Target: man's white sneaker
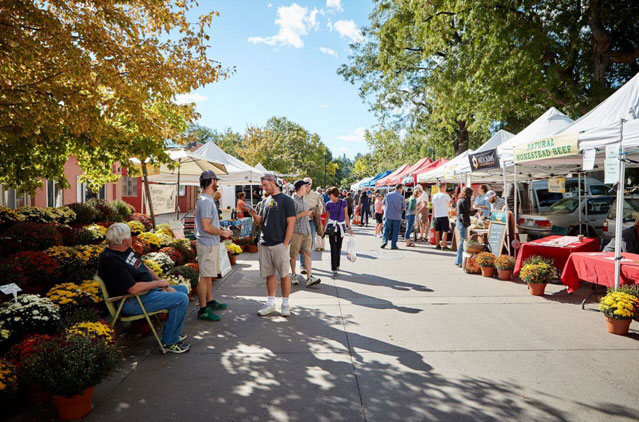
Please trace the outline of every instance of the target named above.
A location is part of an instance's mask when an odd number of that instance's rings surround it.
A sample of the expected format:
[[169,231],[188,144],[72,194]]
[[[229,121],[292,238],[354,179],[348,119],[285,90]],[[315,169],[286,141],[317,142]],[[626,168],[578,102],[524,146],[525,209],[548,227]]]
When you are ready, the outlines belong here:
[[290,317],[290,308],[289,304],[282,304],[281,307],[281,316],[284,317]]
[[294,285],[299,285],[299,280],[298,282],[297,276],[296,274],[292,274],[291,277],[291,283]]
[[316,285],[320,283],[322,281],[318,277],[312,276],[307,279],[306,284],[307,287]]
[[277,312],[275,303],[270,304],[266,303],[258,312],[259,317],[260,316],[264,316]]

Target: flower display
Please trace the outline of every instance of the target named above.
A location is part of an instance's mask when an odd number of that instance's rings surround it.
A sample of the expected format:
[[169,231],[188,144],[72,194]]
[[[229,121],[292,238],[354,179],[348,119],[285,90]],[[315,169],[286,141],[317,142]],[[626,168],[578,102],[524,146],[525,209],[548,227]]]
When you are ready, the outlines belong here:
[[227,251],[228,252],[232,255],[238,255],[242,253],[242,250],[240,246],[232,242],[225,242],[225,246]]
[[132,248],[136,254],[141,255],[147,254],[147,253],[151,252],[151,246],[149,242],[138,236],[133,236],[132,239]]
[[138,234],[138,238],[144,240],[149,243],[152,249],[156,250],[162,247],[161,244],[160,240],[156,234],[148,232],[146,232],[139,235]]
[[30,356],[33,353],[35,348],[38,343],[52,338],[50,335],[42,334],[34,334],[26,337],[20,342],[16,344],[8,351],[6,355],[9,361],[15,364],[16,368],[20,369],[20,363]]
[[186,239],[174,239],[170,246],[175,248],[181,253],[183,258],[183,262],[191,262],[195,259],[196,255],[195,250],[191,246],[190,240]]
[[192,289],[196,288],[199,281],[199,271],[188,265],[178,266],[169,271],[168,275],[178,275],[183,277],[189,281]]
[[60,233],[62,237],[63,245],[68,246],[75,246],[81,243],[80,229],[75,228],[68,225],[59,224],[55,223],[51,223],[56,230]]
[[90,198],[86,203],[94,208],[98,213],[97,221],[107,221],[111,222],[118,221],[119,217],[116,211],[110,206],[108,202],[102,199],[96,198]]
[[478,254],[477,259],[477,264],[481,267],[493,267],[496,259],[495,255],[489,252],[482,252]]
[[515,259],[512,257],[508,255],[502,255],[495,259],[494,264],[495,268],[499,270],[513,270],[515,266]]
[[82,236],[91,243],[100,242],[106,239],[107,228],[102,225],[98,224],[92,224],[82,228]]
[[53,208],[55,207],[38,207],[26,206],[18,209],[17,212],[23,216],[25,221],[29,221],[41,223],[54,222],[62,224],[68,224],[76,221],[76,213],[68,206]]
[[187,288],[187,291],[190,292],[192,288],[190,281],[186,278],[180,275],[177,274],[167,275],[166,279],[170,285],[181,285]]
[[15,388],[17,381],[16,370],[15,365],[8,361],[0,358],[0,392],[5,391],[11,391]]
[[2,233],[3,241],[8,248],[17,251],[23,250],[32,251],[39,251],[44,250],[52,246],[62,245],[62,236],[55,228],[48,224],[24,221],[16,223]]
[[0,321],[2,321],[2,327],[11,331],[13,335],[19,336],[34,332],[45,332],[53,330],[60,321],[60,311],[58,306],[49,299],[30,294],[24,294],[17,297],[17,302],[11,301],[0,304]]
[[96,302],[91,295],[83,291],[77,284],[71,283],[62,283],[54,286],[47,292],[46,296],[60,308],[61,316],[68,316],[79,310],[87,310],[94,309]]
[[156,233],[156,235],[158,239],[160,247],[166,247],[168,246],[172,243],[173,239],[169,236],[163,233]]
[[193,269],[199,273],[199,265],[196,263],[188,263],[183,266],[185,266]]
[[131,235],[133,236],[137,236],[144,232],[145,232],[145,227],[141,222],[137,221],[133,220],[135,221],[130,221],[126,223],[129,227],[131,231]]
[[107,324],[101,321],[91,322],[86,321],[84,322],[75,323],[64,332],[68,336],[73,335],[91,338],[94,340],[99,339],[103,340],[108,344],[115,344],[117,338],[114,330]]
[[145,231],[150,231],[153,227],[151,219],[147,216],[143,214],[139,213],[134,213],[129,217],[129,221],[138,221],[142,223],[145,227]]
[[95,272],[99,255],[104,248],[99,245],[81,245],[83,246],[69,247],[58,246],[50,248],[45,251],[47,255],[55,259],[60,267],[60,273],[64,275],[66,280],[76,282],[91,277]]
[[610,291],[605,296],[600,299],[599,310],[607,317],[617,319],[635,319],[639,318],[639,299],[636,297],[628,293],[617,291]]
[[[162,274],[168,273],[175,265],[169,256],[163,253],[157,252],[153,252],[143,256],[142,259],[145,264],[149,262],[153,262],[159,266]],[[159,275],[154,268],[152,268],[154,272]]]
[[98,212],[95,208],[88,204],[84,203],[74,203],[69,205],[69,208],[73,210],[76,215],[76,223],[81,224],[90,224],[98,220],[99,216]]
[[162,253],[163,253],[170,257],[171,259],[174,263],[174,265],[179,265],[183,263],[183,257],[182,255],[176,248],[172,247],[163,247],[157,252]]
[[81,282],[78,286],[80,290],[90,296],[95,303],[99,303],[104,301],[104,299],[100,288],[98,282],[93,279],[89,279]]
[[161,224],[156,226],[155,234],[163,234],[168,236],[172,239],[175,237],[173,231],[171,230],[169,225],[165,223],[166,224]]
[[554,274],[554,267],[548,263],[543,261],[537,261],[532,263],[525,263],[522,267],[520,274],[520,278],[526,283],[535,284],[547,283],[553,278]]
[[57,279],[60,273],[57,261],[45,253],[37,251],[22,251],[11,256],[8,261],[10,270],[20,276],[18,284],[26,293],[38,293],[46,291],[51,284]]
[[113,221],[123,222],[127,221],[135,210],[132,206],[124,201],[120,200],[114,200],[107,203],[113,213],[114,217]]
[[24,216],[23,216],[15,210],[2,206],[0,206],[0,230],[5,229],[14,224],[18,222],[24,221]]

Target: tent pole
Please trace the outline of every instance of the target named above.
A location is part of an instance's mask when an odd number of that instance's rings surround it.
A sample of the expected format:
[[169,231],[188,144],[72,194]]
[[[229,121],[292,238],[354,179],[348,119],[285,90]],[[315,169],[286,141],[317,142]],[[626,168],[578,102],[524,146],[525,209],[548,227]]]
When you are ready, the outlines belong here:
[[180,181],[181,163],[181,159],[178,159],[178,166],[177,183],[176,204],[176,220],[179,221],[179,201]]
[[588,200],[589,194],[587,180],[587,173],[583,172],[584,186],[584,190],[586,202],[585,213],[586,234],[587,237],[588,235],[588,223],[589,219],[588,206]]
[[149,211],[151,215],[152,226],[155,231],[156,225],[155,216],[154,212],[151,198],[147,171],[146,164],[143,160],[142,165],[142,170],[145,189]]
[[517,168],[515,163],[514,168],[514,211],[515,225],[515,229],[517,228],[518,218],[518,189],[517,172]]
[[[508,217],[508,213],[509,209],[508,204],[508,199],[507,201],[508,195],[506,185],[507,183],[506,168],[504,165],[503,170],[503,193],[502,197],[504,198],[506,217],[506,242],[507,252],[509,256],[510,254],[510,221]],[[498,253],[501,255],[501,249]],[[502,247],[503,249],[503,244]]]
[[622,118],[621,123],[621,137],[619,147],[619,158],[620,162],[619,167],[619,178],[617,188],[617,195],[615,229],[615,270],[614,289],[617,290],[620,284],[620,280],[621,258],[622,260],[621,250],[623,219],[624,192],[625,180],[625,163],[623,155],[623,127],[624,121]]
[[579,171],[578,176],[578,207],[579,227],[579,233],[581,236],[582,232],[582,204],[581,183],[581,174]]

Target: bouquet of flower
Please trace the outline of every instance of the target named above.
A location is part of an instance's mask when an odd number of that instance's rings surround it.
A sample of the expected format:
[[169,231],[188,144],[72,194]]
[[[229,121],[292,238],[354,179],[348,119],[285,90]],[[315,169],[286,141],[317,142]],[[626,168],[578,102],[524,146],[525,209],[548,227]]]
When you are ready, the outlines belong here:
[[16,223],[2,233],[3,242],[6,242],[7,247],[15,251],[23,250],[32,251],[39,251],[44,250],[52,246],[61,245],[63,240],[61,235],[55,228],[48,224],[42,223],[37,223],[24,221]]
[[639,299],[632,295],[624,292],[616,291],[609,291],[604,297],[600,299],[599,310],[607,317],[617,319],[639,319]]
[[553,278],[554,274],[554,267],[546,262],[542,261],[538,261],[533,263],[526,263],[524,264],[520,273],[520,277],[524,282],[532,284],[540,284],[547,283]]
[[129,226],[131,233],[132,236],[137,236],[144,232],[145,232],[145,227],[141,222],[133,220],[126,223]]
[[162,253],[163,253],[170,257],[171,259],[174,263],[174,265],[179,265],[183,263],[183,259],[182,255],[176,248],[170,247],[163,247],[157,252]]
[[89,243],[98,243],[104,241],[106,238],[107,228],[102,225],[98,224],[92,224],[82,228],[80,235],[82,239]]
[[146,232],[139,235],[138,234],[138,238],[143,240],[149,243],[150,247],[155,250],[156,250],[162,247],[160,239],[156,234],[148,232]]
[[151,219],[147,216],[143,214],[139,213],[134,213],[130,216],[129,221],[138,221],[142,223],[145,227],[145,231],[150,231],[153,227]]
[[477,259],[477,264],[481,267],[493,267],[496,259],[495,255],[489,252],[483,252],[478,254]]
[[38,387],[54,395],[60,395],[70,397],[81,394],[85,390],[98,384],[122,363],[122,356],[116,346],[105,341],[87,336],[72,334],[64,336],[57,336],[38,343],[30,356],[23,360],[20,375],[21,385]]
[[60,269],[57,261],[45,253],[37,251],[23,251],[12,255],[9,259],[9,268],[16,274],[20,274],[20,279],[19,286],[27,293],[41,293],[47,290],[58,277],[60,273]]
[[191,286],[191,282],[181,275],[174,274],[172,275],[167,275],[166,279],[170,285],[181,285],[187,288],[187,291],[190,292],[192,287]]
[[225,242],[225,246],[227,250],[227,252],[231,254],[232,255],[236,256],[242,253],[242,248],[238,245],[232,242]]
[[157,252],[153,252],[143,256],[142,259],[145,264],[148,262],[153,262],[160,266],[162,274],[168,273],[175,265],[172,259],[167,255],[163,253]]
[[192,289],[196,288],[199,281],[199,271],[187,265],[180,266],[176,267],[169,271],[169,276],[173,275],[177,275],[183,277],[188,280]]
[[515,259],[512,257],[508,255],[501,255],[501,256],[496,259],[495,258],[494,265],[498,270],[513,270],[515,265]]
[[16,367],[10,362],[4,359],[0,359],[0,392],[9,392],[14,390],[17,384]]
[[76,323],[66,329],[65,333],[68,337],[74,335],[91,338],[93,340],[99,339],[104,341],[108,344],[115,344],[117,339],[115,331],[107,324],[101,321],[92,322],[88,321]]
[[58,306],[49,299],[35,295],[27,294],[18,296],[17,302],[11,301],[0,304],[0,320],[3,328],[10,330],[13,336],[20,336],[34,332],[46,332],[54,330],[60,322],[60,311]]

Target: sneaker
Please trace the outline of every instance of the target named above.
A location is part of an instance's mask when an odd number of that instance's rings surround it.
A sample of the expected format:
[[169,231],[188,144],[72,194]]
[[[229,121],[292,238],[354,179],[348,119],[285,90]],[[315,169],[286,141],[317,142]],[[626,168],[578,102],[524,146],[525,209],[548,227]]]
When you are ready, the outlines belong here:
[[294,285],[299,285],[299,280],[298,282],[297,276],[296,274],[292,274],[291,277],[291,283]]
[[282,304],[281,307],[281,316],[284,317],[290,317],[290,305],[288,304]]
[[387,242],[383,243],[382,242],[381,248],[383,249],[387,246]]
[[301,274],[306,275],[307,273],[306,269],[302,269],[301,272]]
[[338,271],[332,271],[332,276],[335,277],[338,275]]
[[436,245],[435,248],[437,250],[441,250],[442,249],[440,245]]
[[180,334],[179,337],[179,343],[181,343],[189,336],[186,334]]
[[259,317],[260,316],[265,316],[270,314],[276,312],[276,307],[275,303],[270,304],[266,303],[258,312]]
[[198,320],[214,322],[218,321],[221,319],[220,315],[214,314],[211,309],[211,308],[206,307],[204,312],[198,311],[198,315],[197,318]]
[[445,251],[451,251],[453,250],[447,247],[443,247],[442,250]]
[[227,309],[227,304],[218,302],[219,301],[213,300],[209,302],[207,302],[207,307],[211,308],[213,310],[223,310]]
[[391,246],[391,250],[396,250],[400,249],[396,246],[392,247]]
[[192,345],[180,342],[170,345],[164,345],[165,350],[169,353],[180,354],[188,352],[190,350],[191,346]]
[[306,287],[308,287],[316,285],[320,283],[321,281],[322,280],[317,277],[313,276],[311,276],[307,279],[306,283]]

